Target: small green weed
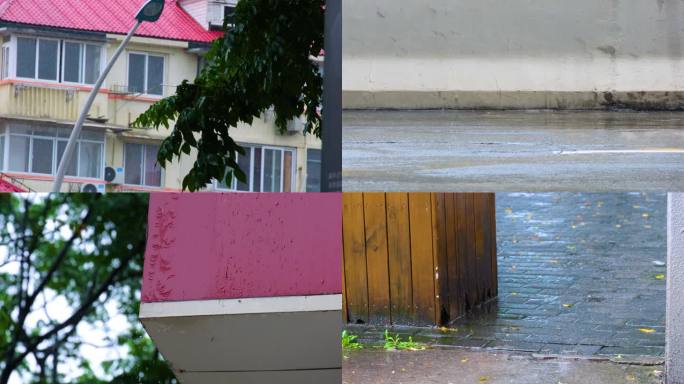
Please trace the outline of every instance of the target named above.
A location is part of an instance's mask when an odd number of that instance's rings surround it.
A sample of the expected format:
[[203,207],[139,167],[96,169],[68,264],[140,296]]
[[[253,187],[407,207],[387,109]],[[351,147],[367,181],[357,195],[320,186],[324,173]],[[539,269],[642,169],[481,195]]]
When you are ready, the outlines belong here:
[[348,331],[344,330],[342,333],[342,349],[347,350],[362,349],[363,347],[361,344],[356,341],[358,337],[358,336],[350,334]]
[[384,336],[385,340],[384,349],[387,350],[407,350],[414,351],[423,350],[427,348],[420,344],[413,341],[410,335],[408,341],[402,341],[398,334],[394,336],[390,335],[388,330],[385,330]]

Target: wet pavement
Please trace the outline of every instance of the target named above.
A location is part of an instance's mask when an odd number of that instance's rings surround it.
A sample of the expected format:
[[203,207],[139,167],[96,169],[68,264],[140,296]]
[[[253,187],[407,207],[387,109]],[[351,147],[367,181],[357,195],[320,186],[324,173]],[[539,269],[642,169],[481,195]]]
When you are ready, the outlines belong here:
[[483,352],[460,350],[431,350],[411,352],[386,352],[374,350],[363,350],[347,353],[343,362],[343,384],[378,384],[389,383],[393,384],[436,383],[443,384],[480,383],[497,384],[501,383],[512,384],[607,384],[628,383],[657,384],[662,383],[662,365],[646,366],[619,364],[608,361],[598,361],[567,359],[540,359],[528,354],[504,352]]
[[[546,193],[538,194],[505,193],[497,195],[497,236],[499,272],[499,298],[466,317],[456,321],[447,328],[426,328],[396,327],[391,330],[405,339],[411,336],[415,341],[442,348],[462,347],[498,351],[516,351],[545,355],[605,357],[619,361],[662,361],[665,343],[666,197],[665,193]],[[365,345],[381,345],[383,327],[347,326]]]
[[632,191],[668,191],[684,189],[684,113],[657,112],[577,112],[518,111],[345,111],[343,115],[343,187],[345,191]]

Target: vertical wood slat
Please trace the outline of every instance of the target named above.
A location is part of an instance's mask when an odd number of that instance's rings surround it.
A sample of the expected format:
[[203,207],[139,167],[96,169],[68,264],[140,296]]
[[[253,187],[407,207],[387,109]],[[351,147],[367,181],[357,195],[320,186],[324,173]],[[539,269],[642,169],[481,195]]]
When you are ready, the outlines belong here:
[[449,317],[449,320],[456,319],[462,315],[461,304],[461,291],[459,275],[460,272],[459,267],[459,248],[457,226],[456,203],[456,194],[445,194],[445,220],[446,242],[446,257],[448,262],[447,269]]
[[388,193],[386,197],[387,209],[387,236],[390,291],[391,313],[392,322],[399,324],[410,324],[412,319],[413,294],[412,283],[410,230],[409,219],[409,205],[407,193]]
[[493,194],[488,194],[489,198],[489,203],[488,207],[491,223],[490,234],[490,246],[491,244],[490,255],[492,268],[490,272],[493,280],[492,283],[492,293],[491,297],[493,298],[498,296],[498,267],[497,256],[498,252],[497,247],[497,239],[496,208],[496,195],[492,193]]
[[427,325],[440,325],[464,315],[467,306],[471,308],[497,295],[496,272],[496,232],[493,194],[395,193],[367,193],[363,194],[345,194],[343,213],[344,225],[344,303],[349,322],[380,324]]
[[446,324],[449,320],[448,285],[448,264],[446,248],[446,231],[445,208],[445,193],[432,193],[431,197],[432,203],[433,258],[435,286],[435,317],[438,324]]
[[410,231],[411,247],[412,271],[413,301],[413,323],[419,325],[435,324],[435,304],[433,268],[432,214],[431,197],[430,193],[409,194]]
[[386,202],[384,193],[365,193],[363,197],[364,207],[366,262],[367,266],[369,322],[383,325],[391,323],[390,310],[390,297],[388,263],[387,233],[386,218]]
[[359,193],[345,193],[343,197],[343,250],[344,272],[347,277],[347,282],[354,282],[345,286],[348,317],[350,323],[368,323],[369,318],[368,309],[368,297],[365,234],[363,195]]

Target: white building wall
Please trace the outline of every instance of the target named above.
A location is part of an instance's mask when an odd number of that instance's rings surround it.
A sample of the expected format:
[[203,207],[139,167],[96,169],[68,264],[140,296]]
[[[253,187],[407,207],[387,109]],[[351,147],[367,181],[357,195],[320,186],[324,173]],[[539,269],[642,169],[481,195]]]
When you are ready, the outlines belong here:
[[565,97],[570,101],[585,94],[591,97],[596,93],[603,102],[603,92],[612,92],[618,95],[629,92],[677,92],[684,87],[683,34],[682,29],[684,2],[677,0],[640,1],[626,0],[601,1],[589,0],[566,1],[562,0],[428,0],[424,1],[396,0],[345,0],[343,4],[344,21],[343,34],[343,87],[347,103],[353,101],[349,95],[365,95],[367,100],[374,100],[370,95],[389,94],[400,104],[401,98],[396,92],[421,94],[429,100],[454,96],[449,100],[441,100],[446,105],[464,103],[489,103],[517,92],[521,103],[535,93],[576,93]]

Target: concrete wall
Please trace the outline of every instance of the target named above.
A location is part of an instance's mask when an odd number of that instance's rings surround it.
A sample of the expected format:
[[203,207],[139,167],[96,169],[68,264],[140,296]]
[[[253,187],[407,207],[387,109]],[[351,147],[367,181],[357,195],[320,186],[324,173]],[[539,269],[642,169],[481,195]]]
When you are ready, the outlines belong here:
[[606,1],[584,0],[571,1],[559,0],[428,0],[419,2],[407,0],[346,0],[343,5],[344,19],[343,37],[345,108],[381,107],[498,107],[599,108],[609,106],[629,106],[637,108],[677,108],[682,106],[680,89],[684,88],[683,33],[682,27],[684,4],[683,0],[616,0]]
[[668,197],[668,237],[667,310],[666,337],[666,371],[668,384],[684,384],[684,297],[682,293],[684,289],[684,193],[671,193]]

